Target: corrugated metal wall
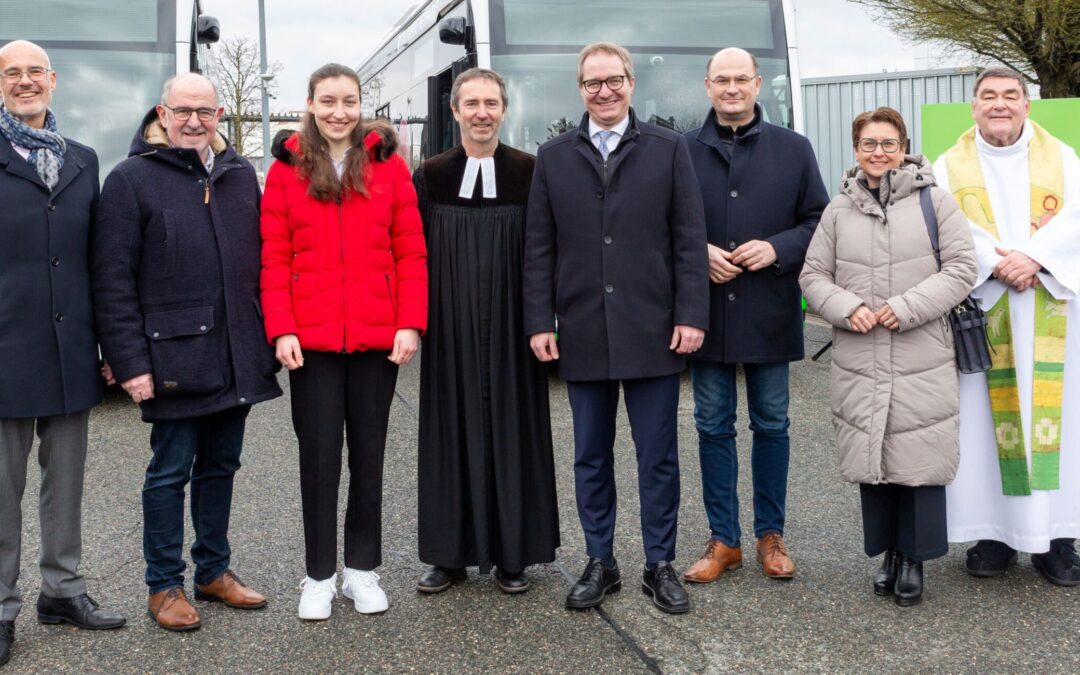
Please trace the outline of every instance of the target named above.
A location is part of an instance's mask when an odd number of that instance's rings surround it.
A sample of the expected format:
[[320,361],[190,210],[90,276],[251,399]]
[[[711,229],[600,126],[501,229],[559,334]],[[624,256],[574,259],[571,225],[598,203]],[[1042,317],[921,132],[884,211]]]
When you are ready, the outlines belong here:
[[856,114],[882,106],[894,107],[903,115],[912,139],[912,153],[921,152],[921,123],[920,106],[925,103],[969,102],[976,75],[975,68],[960,68],[892,73],[873,75],[804,79],[802,83],[805,131],[815,150],[825,184],[832,194],[837,190],[842,172],[854,163],[851,136],[851,124]]

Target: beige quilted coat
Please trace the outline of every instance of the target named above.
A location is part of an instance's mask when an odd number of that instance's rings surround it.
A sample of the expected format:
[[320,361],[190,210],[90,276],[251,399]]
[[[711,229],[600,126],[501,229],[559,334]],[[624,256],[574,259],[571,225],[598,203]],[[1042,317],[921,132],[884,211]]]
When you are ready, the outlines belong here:
[[[959,460],[959,398],[953,339],[944,315],[970,292],[978,275],[969,225],[950,194],[935,185],[930,164],[920,155],[908,155],[902,166],[883,175],[881,190],[883,205],[873,199],[857,166],[845,172],[840,191],[825,210],[810,245],[800,279],[809,307],[834,326],[830,398],[843,478],[854,483],[917,485],[946,485],[953,480]],[[878,326],[863,335],[850,330],[846,319],[862,304],[875,312],[888,302],[899,321],[899,331]],[[937,216],[942,267],[939,273],[919,201],[918,189],[930,189]]]

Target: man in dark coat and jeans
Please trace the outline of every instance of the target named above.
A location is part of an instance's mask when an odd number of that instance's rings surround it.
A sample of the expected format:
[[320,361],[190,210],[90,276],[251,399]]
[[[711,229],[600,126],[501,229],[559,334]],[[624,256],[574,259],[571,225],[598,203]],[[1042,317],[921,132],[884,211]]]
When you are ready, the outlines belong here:
[[40,622],[65,622],[88,629],[118,628],[124,624],[124,617],[99,607],[86,593],[86,581],[78,570],[81,557],[81,508],[90,409],[101,401],[101,385],[91,306],[88,261],[89,234],[98,197],[98,162],[94,150],[59,135],[50,104],[57,77],[44,50],[28,41],[13,41],[0,48],[0,74],[4,105],[0,112],[0,275],[0,343],[6,361],[0,382],[0,666],[9,660],[14,636],[14,623],[22,604],[17,585],[20,570],[22,501],[35,430],[39,438],[38,461],[41,466],[40,505],[41,592],[36,603]]
[[685,356],[699,348],[708,322],[707,252],[701,196],[683,136],[637,120],[630,106],[634,85],[633,66],[628,51],[613,43],[596,43],[583,49],[578,60],[578,83],[587,112],[578,127],[539,147],[530,193],[526,229],[524,284],[525,327],[533,351],[541,361],[557,360],[566,383],[574,420],[576,497],[590,561],[565,601],[569,608],[593,608],[622,583],[613,552],[616,501],[613,456],[616,414],[621,383],[637,452],[641,526],[646,560],[642,587],[661,610],[678,614],[689,610],[689,599],[673,569],[680,497],[676,431],[679,382]]
[[741,363],[745,372],[752,443],[751,456],[756,557],[768,578],[791,579],[796,571],[783,539],[790,442],[788,433],[789,363],[804,357],[801,304],[798,278],[810,240],[828,199],[810,143],[805,137],[765,121],[756,100],[763,81],[754,56],[736,47],[718,52],[708,61],[705,85],[712,104],[703,126],[685,134],[705,202],[710,271],[710,325],[707,339],[691,363],[705,507],[712,534],[699,561],[684,573],[684,580],[701,583],[714,581],[725,569],[739,568],[742,562],[736,481],[738,468],[735,438],[736,368]]
[[183,591],[184,490],[189,478],[195,541],[190,551],[195,569],[195,597],[242,609],[265,607],[265,598],[240,582],[231,570],[228,531],[234,475],[239,468],[245,421],[252,405],[281,395],[275,376],[279,365],[264,338],[259,300],[260,249],[258,184],[253,168],[215,131],[222,111],[213,84],[200,74],[182,74],[165,83],[161,104],[147,114],[136,132],[129,155],[108,177],[102,191],[93,246],[93,277],[95,310],[103,353],[117,380],[140,407],[143,420],[153,423],[150,440],[153,453],[143,488],[145,578],[149,589],[148,611],[163,628],[176,631],[198,628],[201,621]]

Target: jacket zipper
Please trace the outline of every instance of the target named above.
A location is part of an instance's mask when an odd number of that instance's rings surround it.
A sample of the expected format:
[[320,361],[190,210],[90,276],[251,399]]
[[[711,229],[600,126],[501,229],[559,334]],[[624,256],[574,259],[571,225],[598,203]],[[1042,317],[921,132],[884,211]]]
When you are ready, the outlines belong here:
[[347,318],[346,287],[347,283],[345,265],[345,234],[343,222],[342,205],[342,198],[340,192],[337,197],[337,201],[340,241],[341,276],[342,280],[342,307],[343,311],[342,316],[343,321],[342,326],[342,342],[341,353],[347,353]]
[[[210,201],[210,196],[211,190],[210,186],[212,174],[208,173],[204,183],[204,197],[203,204],[208,205]],[[235,167],[230,164],[224,164],[219,171],[219,177],[222,174]]]

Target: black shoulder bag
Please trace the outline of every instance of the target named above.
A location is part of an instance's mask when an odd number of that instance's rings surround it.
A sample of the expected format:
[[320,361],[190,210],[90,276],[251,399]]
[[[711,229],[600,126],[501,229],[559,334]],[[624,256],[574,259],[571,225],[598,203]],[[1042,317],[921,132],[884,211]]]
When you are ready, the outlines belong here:
[[[985,313],[969,295],[947,313],[949,324],[954,336],[956,359],[959,371],[965,374],[969,374],[988,371],[991,366],[990,346],[986,330],[987,320]],[[920,189],[920,203],[927,229],[939,270],[941,266],[937,217],[931,200],[930,187]]]

